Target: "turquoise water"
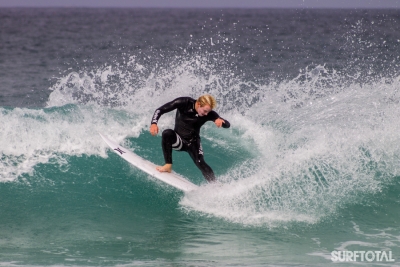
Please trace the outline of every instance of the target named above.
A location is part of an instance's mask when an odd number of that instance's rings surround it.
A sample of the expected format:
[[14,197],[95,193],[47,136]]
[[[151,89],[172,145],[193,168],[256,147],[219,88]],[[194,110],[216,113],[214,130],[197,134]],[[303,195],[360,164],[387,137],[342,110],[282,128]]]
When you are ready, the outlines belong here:
[[[398,266],[400,254],[399,163],[399,58],[398,11],[380,10],[369,11],[239,10],[136,10],[13,9],[2,11],[2,30],[5,45],[1,49],[0,139],[0,266],[364,266]],[[201,133],[205,159],[215,172],[220,185],[207,184],[186,153],[174,152],[174,170],[201,187],[198,191],[186,194],[152,178],[127,163],[108,149],[98,133],[102,133],[156,164],[163,164],[160,136],[153,137],[147,132],[153,111],[167,101],[183,95],[195,97],[205,92],[213,94],[218,101],[217,111],[231,122],[231,129],[218,129],[211,123],[204,125]],[[390,251],[395,262],[332,262],[332,251]],[[162,130],[173,126],[173,113],[162,116],[159,126]]]

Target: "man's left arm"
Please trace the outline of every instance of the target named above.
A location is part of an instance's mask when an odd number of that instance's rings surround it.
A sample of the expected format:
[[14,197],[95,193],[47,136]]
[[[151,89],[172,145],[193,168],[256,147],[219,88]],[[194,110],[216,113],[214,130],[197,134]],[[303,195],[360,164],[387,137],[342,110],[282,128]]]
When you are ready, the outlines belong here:
[[212,119],[217,127],[229,128],[230,126],[230,122],[220,117],[215,111],[211,111],[209,114],[212,118]]

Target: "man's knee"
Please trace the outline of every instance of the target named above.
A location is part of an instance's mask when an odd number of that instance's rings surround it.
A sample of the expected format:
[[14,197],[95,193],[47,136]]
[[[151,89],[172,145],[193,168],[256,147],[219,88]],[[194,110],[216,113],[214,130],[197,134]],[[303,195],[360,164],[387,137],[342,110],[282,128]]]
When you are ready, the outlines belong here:
[[172,141],[176,139],[176,135],[174,131],[171,129],[167,129],[163,131],[162,134],[162,138],[166,140],[170,140]]

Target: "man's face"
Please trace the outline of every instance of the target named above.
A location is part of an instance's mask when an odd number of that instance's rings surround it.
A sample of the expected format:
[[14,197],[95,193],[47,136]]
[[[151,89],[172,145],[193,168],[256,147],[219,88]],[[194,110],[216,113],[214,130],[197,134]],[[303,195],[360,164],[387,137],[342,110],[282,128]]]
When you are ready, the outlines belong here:
[[212,110],[210,106],[208,105],[204,105],[206,106],[201,107],[199,103],[196,103],[196,110],[199,116],[205,116]]

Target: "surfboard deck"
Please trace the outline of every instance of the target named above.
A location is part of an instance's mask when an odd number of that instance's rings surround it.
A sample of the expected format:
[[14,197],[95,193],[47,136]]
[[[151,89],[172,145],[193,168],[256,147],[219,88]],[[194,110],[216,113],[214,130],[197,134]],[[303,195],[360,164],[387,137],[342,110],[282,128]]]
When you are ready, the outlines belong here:
[[133,152],[119,145],[113,141],[103,135],[100,132],[99,134],[108,146],[117,154],[125,160],[146,173],[176,188],[185,192],[189,192],[198,189],[199,187],[184,178],[178,174],[174,172],[168,173],[164,172],[160,172],[156,170],[157,166],[153,163],[139,156]]

